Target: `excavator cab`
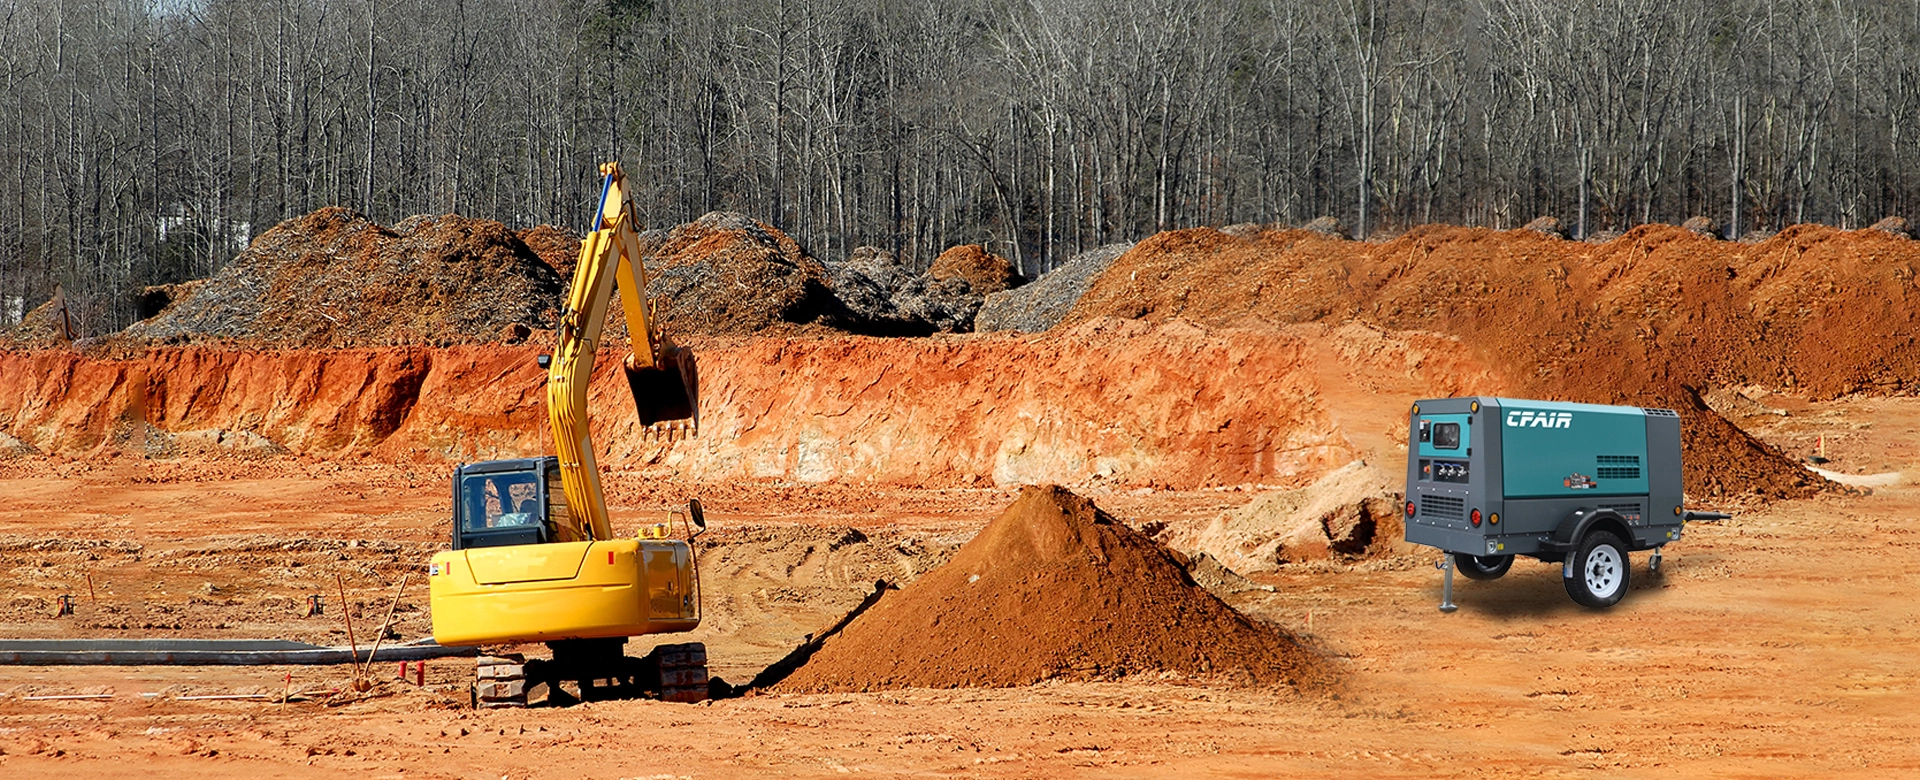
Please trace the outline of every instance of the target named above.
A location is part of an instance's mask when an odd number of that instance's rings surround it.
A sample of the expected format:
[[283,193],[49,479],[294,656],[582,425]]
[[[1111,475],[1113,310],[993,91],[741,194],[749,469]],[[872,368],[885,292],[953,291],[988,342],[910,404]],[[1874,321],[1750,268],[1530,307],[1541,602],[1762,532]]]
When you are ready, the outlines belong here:
[[555,540],[556,522],[564,520],[568,508],[561,482],[557,457],[541,457],[465,464],[456,470],[453,487],[455,512],[452,545],[454,550],[543,543]]

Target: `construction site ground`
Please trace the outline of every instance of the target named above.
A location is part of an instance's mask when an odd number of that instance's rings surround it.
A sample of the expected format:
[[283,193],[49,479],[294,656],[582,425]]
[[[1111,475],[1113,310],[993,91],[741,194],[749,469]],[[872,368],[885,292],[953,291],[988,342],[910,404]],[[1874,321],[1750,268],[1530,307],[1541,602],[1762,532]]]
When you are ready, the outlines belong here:
[[[1008,688],[757,695],[696,705],[631,700],[503,712],[467,709],[468,660],[431,661],[424,688],[397,681],[392,664],[375,664],[373,690],[346,696],[347,667],[0,667],[0,776],[388,777],[825,777],[838,775],[1028,777],[1512,777],[1910,777],[1920,772],[1917,612],[1920,491],[1904,475],[1920,468],[1920,399],[1850,397],[1815,403],[1774,395],[1722,411],[1756,437],[1796,456],[1827,448],[1827,470],[1860,489],[1753,505],[1727,523],[1691,525],[1656,575],[1635,555],[1631,593],[1617,609],[1589,612],[1567,599],[1556,566],[1523,560],[1498,583],[1459,582],[1457,614],[1438,613],[1441,580],[1432,551],[1288,566],[1222,598],[1251,616],[1281,625],[1328,661],[1327,683],[1269,690],[1153,675]],[[446,534],[444,464],[350,464],[288,458],[14,459],[0,472],[0,566],[15,583],[3,617],[12,637],[260,637],[344,644],[342,584],[364,645],[403,579]],[[914,489],[753,481],[658,487],[616,467],[608,482],[617,520],[649,523],[683,491],[702,496],[714,525],[702,561],[709,619],[691,639],[708,643],[714,675],[741,683],[858,601],[877,577],[908,581],[941,563],[1016,495],[996,488]],[[1083,489],[1083,493],[1126,524],[1199,522],[1254,499],[1253,490]],[[426,590],[416,573],[399,597],[397,632],[404,641],[427,635]],[[1340,408],[1365,410],[1382,402],[1358,387]],[[76,615],[54,618],[53,595],[75,594]],[[322,616],[305,616],[311,594],[326,601]]]

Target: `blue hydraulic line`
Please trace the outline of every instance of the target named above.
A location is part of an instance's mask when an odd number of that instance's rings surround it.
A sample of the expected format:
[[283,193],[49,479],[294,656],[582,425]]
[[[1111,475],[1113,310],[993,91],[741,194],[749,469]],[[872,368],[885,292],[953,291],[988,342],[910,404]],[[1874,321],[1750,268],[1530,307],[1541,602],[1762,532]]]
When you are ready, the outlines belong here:
[[605,204],[610,193],[612,182],[612,175],[603,176],[603,189],[596,215],[594,230],[600,230],[606,228],[605,221]]

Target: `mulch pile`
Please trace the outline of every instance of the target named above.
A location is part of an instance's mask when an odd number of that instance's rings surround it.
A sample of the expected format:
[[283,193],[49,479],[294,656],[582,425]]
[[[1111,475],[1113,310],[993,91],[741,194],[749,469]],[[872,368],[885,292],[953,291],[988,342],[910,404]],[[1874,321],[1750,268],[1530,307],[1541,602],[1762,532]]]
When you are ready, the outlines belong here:
[[74,327],[69,313],[65,311],[64,298],[57,296],[23,314],[21,321],[9,327],[0,328],[0,349],[36,350],[57,348],[68,343]]
[[1752,491],[1766,497],[1807,496],[1825,483],[1773,449],[1740,432],[1701,404],[1697,394],[1718,385],[1758,384],[1822,398],[1862,392],[1891,395],[1920,391],[1920,283],[1920,244],[1883,229],[1848,231],[1817,225],[1799,225],[1752,244],[1719,241],[1679,226],[1647,225],[1602,244],[1565,241],[1539,231],[1427,226],[1382,243],[1345,242],[1294,229],[1240,237],[1205,228],[1157,234],[1114,262],[1081,299],[1065,322],[1096,318],[1185,319],[1211,324],[1362,321],[1388,329],[1435,331],[1459,336],[1488,364],[1502,367],[1527,395],[1553,399],[1678,408],[1686,422],[1689,491],[1700,496]]
[[389,229],[350,209],[334,207],[281,223],[254,240],[247,249],[204,283],[183,285],[164,310],[113,337],[116,341],[155,344],[219,342],[294,347],[343,347],[486,342],[552,328],[563,285],[557,273],[501,223],[452,215],[412,217]]
[[570,230],[550,225],[541,225],[533,228],[516,231],[515,235],[542,260],[555,270],[564,285],[570,285],[581,248],[582,236]]
[[844,262],[830,264],[835,294],[861,324],[860,331],[877,335],[919,336],[939,332],[951,333],[972,330],[976,314],[984,298],[966,280],[955,277],[939,278],[915,271],[891,252],[873,247],[858,247]]
[[698,333],[724,335],[790,332],[798,325],[846,320],[845,309],[833,294],[826,269],[804,251],[796,241],[778,229],[735,212],[714,212],[666,231],[647,231],[642,237],[644,260],[653,276],[648,287],[664,329],[673,334]]
[[1116,521],[1084,498],[1052,486],[1025,488],[1017,500],[942,566],[883,599],[825,642],[810,660],[775,687],[786,692],[856,691],[903,688],[1012,687],[1053,679],[1088,680],[1167,672],[1250,685],[1303,684],[1320,680],[1316,657],[1281,629],[1249,619],[1194,582],[1174,554],[1143,534]]

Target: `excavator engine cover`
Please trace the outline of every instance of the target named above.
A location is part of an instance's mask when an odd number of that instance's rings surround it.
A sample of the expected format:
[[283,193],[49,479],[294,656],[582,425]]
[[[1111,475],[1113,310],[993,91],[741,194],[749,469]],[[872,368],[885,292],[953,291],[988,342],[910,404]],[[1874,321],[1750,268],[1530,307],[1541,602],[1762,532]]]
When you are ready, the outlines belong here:
[[685,421],[692,422],[696,419],[697,379],[695,364],[691,351],[681,348],[663,350],[660,368],[635,368],[628,362],[624,367],[641,425],[649,426],[662,422]]

